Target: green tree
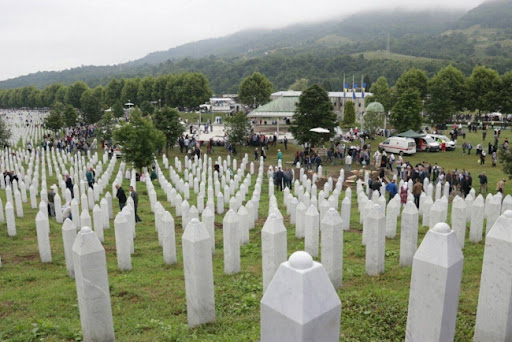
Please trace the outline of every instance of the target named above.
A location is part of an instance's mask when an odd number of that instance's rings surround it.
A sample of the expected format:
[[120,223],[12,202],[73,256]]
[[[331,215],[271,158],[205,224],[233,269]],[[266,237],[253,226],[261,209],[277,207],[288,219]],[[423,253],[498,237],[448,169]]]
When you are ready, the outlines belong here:
[[355,106],[353,102],[351,101],[347,101],[346,103],[345,101],[344,112],[343,123],[346,125],[350,125],[355,123]]
[[331,83],[328,79],[324,79],[321,84],[322,88],[324,88],[327,92],[328,90],[328,92],[333,90],[332,84]]
[[238,95],[241,102],[254,108],[269,102],[273,87],[272,83],[262,74],[258,72],[254,72],[251,76],[246,77],[241,83],[239,89]]
[[154,100],[153,95],[153,87],[155,82],[155,78],[152,76],[147,76],[149,77],[144,77],[140,82],[137,96],[141,104],[145,101],[149,102]]
[[55,133],[61,130],[64,126],[64,122],[62,112],[60,108],[57,108],[52,110],[48,116],[44,119],[44,127],[54,132]]
[[393,103],[391,92],[386,78],[382,76],[377,79],[377,81],[371,86],[370,91],[373,95],[365,97],[365,103],[377,102],[381,103],[386,111],[389,111],[393,106],[392,101]]
[[138,96],[138,91],[140,80],[139,76],[136,78],[126,79],[121,93],[121,100],[123,104],[130,102],[136,105],[140,104],[139,103]]
[[242,147],[246,142],[252,131],[252,126],[249,119],[246,114],[242,112],[238,112],[225,120],[225,131],[227,135],[229,142],[233,144],[240,144]]
[[105,88],[105,94],[104,98],[105,102],[108,106],[112,106],[118,101],[120,101],[121,97],[121,95],[124,85],[125,80],[123,78],[120,80],[113,78],[107,85]]
[[302,79],[298,79],[288,87],[290,90],[297,91],[303,91],[307,89],[309,82],[309,80],[305,78],[300,78]]
[[420,98],[420,94],[417,90],[411,89],[406,89],[401,95],[393,108],[390,119],[396,130],[402,132],[411,129],[416,131],[420,129],[422,122],[422,117],[421,113],[422,107],[422,103]]
[[170,105],[169,103],[165,102],[166,100],[166,91],[167,83],[169,78],[167,75],[163,75],[157,77],[153,85],[153,90],[152,95],[153,93],[154,100],[161,100],[161,102],[166,103],[164,104]]
[[176,96],[177,106],[190,109],[195,108],[208,101],[214,95],[210,87],[208,81],[204,75],[200,73],[186,73],[179,76],[179,79],[176,90]]
[[73,84],[69,86],[67,90],[65,103],[71,105],[75,108],[81,108],[81,100],[82,96],[85,91],[89,90],[89,87],[82,81],[78,81]]
[[56,101],[56,95],[60,88],[64,87],[61,83],[56,83],[48,86],[42,91],[41,96],[42,105],[45,107],[52,107]]
[[114,104],[112,108],[113,114],[116,118],[120,118],[124,116],[125,112],[124,113],[124,108],[120,100],[117,100]]
[[412,89],[418,91],[422,100],[426,97],[428,88],[428,78],[425,71],[418,69],[413,67],[403,73],[396,83],[396,87],[397,93],[399,97],[407,90]]
[[501,85],[500,95],[500,99],[502,107],[502,112],[505,113],[512,113],[512,96],[509,95],[512,94],[512,71],[509,71],[502,76]]
[[166,139],[164,133],[155,128],[151,118],[143,118],[139,110],[133,110],[131,114],[130,121],[122,124],[120,128],[114,131],[114,141],[121,146],[122,158],[125,162],[132,164],[139,170],[152,164],[157,152],[165,145]]
[[102,117],[98,123],[98,136],[104,140],[106,142],[111,142],[116,123],[116,119],[111,111],[109,112],[105,112]]
[[[317,84],[313,84],[301,94],[290,129],[296,140],[301,144],[308,143],[314,146],[328,139],[334,135],[334,129],[337,125],[337,119],[333,109],[333,105],[330,100],[327,92]],[[316,133],[310,131],[310,129],[318,127],[330,130],[329,134]]]
[[182,136],[185,130],[185,126],[181,123],[179,113],[176,109],[166,106],[159,110],[155,111],[152,117],[155,126],[159,131],[163,132],[166,138],[166,151],[167,153],[170,146],[172,148],[176,143],[179,137]]
[[62,86],[56,91],[55,96],[54,102],[66,103],[68,89],[66,86]]
[[9,141],[11,137],[12,133],[5,122],[5,120],[1,118],[0,119],[0,146],[4,146],[9,145]]
[[438,72],[429,82],[429,92],[430,96],[425,105],[430,117],[434,124],[441,124],[445,123],[450,119],[452,115],[463,109],[465,104],[465,78],[462,72],[451,65],[449,65]]
[[140,106],[140,109],[144,115],[149,115],[153,114],[153,113],[155,109],[154,106],[148,101],[146,100],[142,102]]
[[71,105],[66,105],[63,111],[63,118],[65,126],[66,127],[75,127],[78,121],[78,113],[76,109]]
[[367,111],[364,116],[364,129],[370,138],[373,138],[377,132],[379,128],[383,126],[383,117],[384,113],[380,113],[373,111]]
[[467,100],[468,109],[473,111],[477,110],[480,112],[491,112],[495,111],[499,108],[500,104],[497,100],[499,97],[499,91],[501,87],[501,81],[497,72],[484,66],[476,66],[467,81],[467,94],[468,102]]
[[503,165],[503,172],[507,175],[509,179],[512,179],[512,151],[509,147],[509,149],[504,149],[500,147],[498,152],[499,160]]
[[101,103],[102,95],[100,91],[88,89],[82,94],[81,101],[81,107],[82,117],[86,124],[90,124],[98,122],[101,118],[102,114],[102,108]]

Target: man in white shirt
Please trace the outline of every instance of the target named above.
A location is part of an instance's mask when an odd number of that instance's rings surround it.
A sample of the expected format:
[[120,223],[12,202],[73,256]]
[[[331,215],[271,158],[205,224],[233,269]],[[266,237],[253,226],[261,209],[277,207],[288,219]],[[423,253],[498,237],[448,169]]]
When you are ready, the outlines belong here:
[[351,171],[352,158],[350,154],[348,153],[347,152],[345,159],[345,163],[347,171]]

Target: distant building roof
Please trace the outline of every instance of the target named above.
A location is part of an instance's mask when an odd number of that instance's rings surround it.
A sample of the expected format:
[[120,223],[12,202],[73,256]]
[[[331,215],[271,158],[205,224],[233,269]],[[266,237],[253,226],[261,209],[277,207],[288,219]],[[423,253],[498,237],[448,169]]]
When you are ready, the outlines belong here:
[[[353,98],[353,92],[351,91],[346,91],[345,94],[345,96],[343,92],[329,92],[328,94],[330,98],[336,97],[340,97],[342,98],[344,97],[348,99]],[[355,97],[358,98],[363,98],[363,93],[361,92],[355,92]],[[365,92],[364,95],[365,97],[370,96],[374,95],[373,94],[368,92]]]
[[276,99],[264,105],[257,108],[248,114],[249,117],[289,117],[293,116],[296,108],[296,104],[299,100],[298,96],[293,97],[291,96],[284,96]]
[[289,90],[287,91],[281,91],[271,94],[272,97],[298,97],[300,96],[302,92],[300,91],[295,91]]
[[[270,94],[272,98],[285,97],[298,97],[303,93],[300,91],[293,91],[290,90],[286,91],[281,91]],[[337,98],[339,97],[343,98],[344,96],[348,99],[353,98],[353,93],[350,89],[350,91],[345,92],[345,94],[342,92],[328,92],[328,96],[331,98]],[[357,98],[361,98],[363,97],[363,93],[361,92],[355,92],[355,97]],[[370,96],[373,94],[365,91],[364,95],[366,96]]]

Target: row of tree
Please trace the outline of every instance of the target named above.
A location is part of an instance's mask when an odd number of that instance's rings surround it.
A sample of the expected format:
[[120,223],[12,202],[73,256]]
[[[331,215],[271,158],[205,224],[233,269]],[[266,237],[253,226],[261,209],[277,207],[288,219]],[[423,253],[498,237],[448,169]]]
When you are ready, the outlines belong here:
[[[378,127],[382,127],[383,118],[390,112],[390,122],[397,131],[418,130],[424,122],[435,125],[445,123],[451,119],[452,115],[468,110],[473,112],[484,113],[497,111],[512,112],[512,72],[507,73],[500,77],[496,71],[482,66],[475,67],[471,75],[466,78],[461,71],[449,65],[429,79],[424,71],[414,68],[403,73],[396,83],[391,89],[385,77],[380,77],[370,88],[372,95],[365,98],[366,105],[372,102],[380,102],[384,109],[381,113],[368,112],[364,116],[365,129],[371,136]],[[332,135],[337,124],[337,119],[333,112],[333,106],[329,99],[327,92],[320,86],[315,84],[306,89],[300,96],[291,130],[297,140],[301,143],[317,144],[327,137],[310,132],[311,128],[320,127],[329,129]],[[356,122],[354,102],[346,101],[344,111],[344,124],[351,125]],[[298,80],[294,86],[304,86],[305,80]]]
[[494,70],[483,66],[476,66],[469,77],[465,77],[462,72],[450,65],[441,70],[429,79],[424,71],[413,68],[402,74],[394,87],[390,88],[386,79],[381,77],[373,84],[370,90],[372,95],[365,99],[366,103],[376,101],[381,103],[384,107],[386,112],[391,110],[391,120],[397,129],[402,130],[406,128],[418,129],[421,124],[421,112],[424,111],[428,116],[428,122],[435,125],[445,123],[455,114],[465,111],[487,113],[499,111],[505,113],[512,113],[512,72],[508,72],[501,76]]
[[34,108],[49,107],[54,108],[60,104],[80,110],[83,120],[88,123],[94,123],[100,120],[104,109],[111,107],[117,116],[122,115],[123,104],[130,102],[137,106],[145,107],[146,111],[152,111],[150,107],[152,101],[154,106],[160,107],[167,105],[174,108],[195,108],[209,100],[213,93],[205,76],[200,73],[183,73],[181,74],[170,74],[156,77],[150,76],[144,78],[112,79],[105,87],[100,86],[90,89],[86,83],[79,81],[67,86],[60,84],[53,84],[42,90],[32,86],[6,90],[0,90],[0,108]]
[[[382,103],[386,112],[391,111],[391,121],[399,131],[405,128],[418,129],[422,122],[421,111],[428,114],[428,122],[434,124],[446,123],[453,114],[467,110],[485,113],[497,111],[512,113],[512,71],[500,76],[495,70],[482,66],[476,66],[469,77],[465,77],[463,73],[451,64],[439,70],[430,80],[425,71],[412,68],[403,73],[394,86],[390,87],[386,78],[381,76],[369,89],[373,95],[366,98],[367,103],[375,101]],[[63,123],[76,123],[77,116],[74,108],[79,109],[83,122],[96,123],[101,119],[104,109],[111,105],[113,114],[117,118],[124,114],[122,103],[129,101],[139,106],[144,114],[151,114],[155,107],[148,100],[158,98],[158,106],[182,107],[191,108],[207,101],[212,94],[205,76],[201,74],[190,73],[184,74],[121,80],[112,79],[107,86],[90,89],[82,82],[77,82],[68,87],[58,84],[50,86],[41,91],[33,87],[29,87],[0,91],[0,107],[30,107],[36,104],[51,106],[62,115]],[[268,102],[273,89],[272,83],[262,73],[256,72],[243,80],[239,86],[239,97],[242,103],[255,108]],[[348,101],[346,108],[345,123],[351,124],[355,118],[352,107]],[[304,90],[309,82],[307,79],[298,79],[289,87]],[[43,103],[33,102],[38,97]]]

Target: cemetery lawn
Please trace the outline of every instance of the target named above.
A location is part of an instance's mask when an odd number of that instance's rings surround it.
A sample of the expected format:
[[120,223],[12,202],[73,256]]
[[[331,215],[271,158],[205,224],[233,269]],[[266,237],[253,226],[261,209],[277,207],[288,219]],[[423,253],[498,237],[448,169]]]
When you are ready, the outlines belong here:
[[[143,183],[137,183],[139,195],[139,214],[144,222],[136,225],[135,253],[132,257],[132,271],[118,272],[115,248],[113,220],[110,221],[110,229],[105,231],[105,244],[115,332],[117,341],[259,341],[259,305],[262,295],[260,231],[266,219],[268,210],[268,181],[265,174],[257,224],[250,232],[250,243],[241,247],[241,273],[229,276],[223,274],[222,234],[222,215],[216,215],[216,250],[213,260],[217,322],[192,329],[187,328],[187,319],[181,241],[182,231],[181,218],[176,216],[158,183],[154,182],[159,202],[174,215],[176,230],[177,263],[171,266],[165,265],[154,227],[154,217],[150,210],[148,194]],[[5,223],[0,223],[0,254],[3,266],[0,270],[0,341],[81,341],[81,328],[74,280],[67,276],[63,252],[61,225],[51,220],[50,236],[53,264],[42,264],[39,259],[35,226],[36,209],[30,209],[30,203],[24,203],[24,218],[16,219],[17,237],[8,238]],[[361,242],[361,228],[354,190],[352,203],[351,230],[344,233],[344,261],[343,288],[338,291],[342,304],[341,329],[340,341],[404,341],[411,269],[399,266],[400,234],[393,240],[387,239],[385,273],[376,277],[365,276],[365,249]],[[455,337],[456,341],[472,341],[478,298],[484,243],[474,244],[466,240],[464,255],[464,266]],[[464,168],[472,173],[474,186],[478,192],[478,174],[484,169],[489,179],[489,189],[494,193],[496,182],[504,176],[500,166],[492,169],[489,155],[485,166],[478,165],[474,149],[470,156],[462,156],[460,140],[455,152],[421,153],[405,158],[413,164],[425,160],[451,170]],[[288,255],[304,248],[304,241],[295,238],[294,226],[290,225],[281,193],[276,190],[276,196],[288,230]],[[286,152],[282,144],[269,150],[266,165],[274,164],[278,147],[283,151],[285,166],[290,166],[297,147],[291,144]],[[239,160],[248,152],[250,162],[254,159],[252,148],[242,148],[237,156]],[[474,147],[482,137],[479,133],[466,136]],[[340,166],[326,166],[327,172],[336,179]],[[213,156],[226,156],[226,149],[216,147]],[[174,165],[174,157],[179,151],[175,149],[170,152],[170,164]],[[419,244],[427,230],[425,226],[419,229]],[[512,138],[510,131],[502,131],[500,142],[506,137]],[[191,191],[190,205],[195,205],[196,195]],[[249,196],[253,192],[256,176],[253,176]],[[374,151],[381,139],[371,142]],[[128,183],[125,179],[122,187],[128,192]],[[113,199],[114,209],[118,211],[117,199]],[[54,177],[48,177],[48,185],[54,183]],[[5,204],[5,192],[1,191],[0,196]],[[510,194],[510,185],[505,192]]]

